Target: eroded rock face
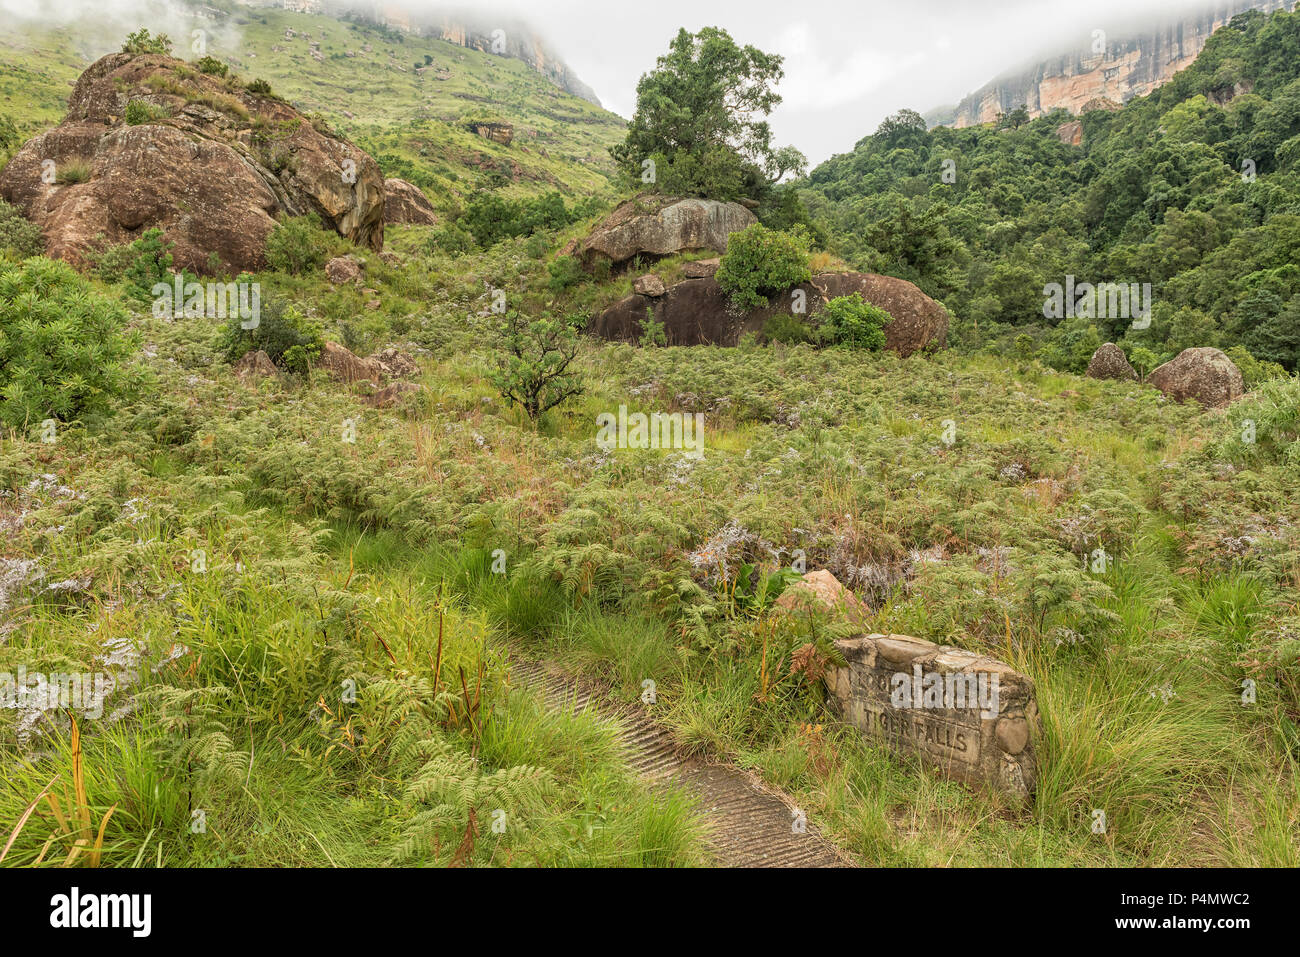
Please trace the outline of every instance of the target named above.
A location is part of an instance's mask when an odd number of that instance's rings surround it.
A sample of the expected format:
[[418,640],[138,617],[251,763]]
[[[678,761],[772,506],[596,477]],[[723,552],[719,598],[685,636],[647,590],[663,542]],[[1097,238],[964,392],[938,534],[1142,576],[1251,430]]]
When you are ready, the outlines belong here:
[[234,374],[243,382],[248,383],[259,379],[278,376],[279,372],[265,351],[258,350],[246,353],[233,367]]
[[633,288],[636,294],[652,298],[662,297],[667,291],[665,284],[661,278],[653,274],[647,274],[636,279],[633,284]]
[[438,221],[437,215],[427,196],[415,185],[400,179],[390,178],[384,181],[385,196],[384,217],[385,224],[418,225],[436,225]]
[[1148,383],[1179,402],[1194,399],[1209,407],[1223,409],[1245,393],[1244,379],[1240,370],[1226,354],[1216,348],[1194,348],[1183,351],[1175,358],[1154,370],[1147,379]]
[[[116,54],[99,59],[81,75],[70,98],[68,114],[60,126],[27,142],[0,174],[0,195],[40,226],[50,255],[81,264],[100,244],[132,242],[147,228],[160,227],[171,244],[175,267],[203,274],[259,269],[265,265],[265,243],[278,215],[318,214],[324,224],[360,245],[383,249],[384,181],[375,160],[351,143],[315,126],[285,102],[253,95],[218,78],[203,75],[170,56]],[[146,104],[159,118],[128,126],[123,116],[132,100]],[[74,180],[65,174],[79,167],[86,172]]]
[[471,124],[469,129],[478,136],[508,147],[512,143],[514,136],[514,129],[512,124],[503,122],[485,122]]
[[1137,381],[1139,377],[1127,359],[1122,349],[1112,343],[1106,343],[1095,352],[1085,373],[1088,378]]
[[317,365],[332,377],[348,385],[364,381],[368,381],[375,385],[380,385],[385,373],[383,367],[378,360],[371,358],[360,358],[345,347],[333,342],[326,342],[323,346]]
[[618,341],[638,342],[649,310],[664,324],[668,345],[736,345],[743,334],[760,332],[772,315],[790,311],[794,292],[802,292],[808,315],[814,317],[829,299],[859,293],[865,300],[888,311],[894,320],[885,327],[886,347],[902,356],[945,348],[950,320],[944,308],[905,280],[871,274],[845,273],[820,275],[784,295],[776,296],[768,306],[736,312],[715,278],[685,280],[669,288],[664,296],[657,298],[637,294],[620,301],[593,320],[589,331],[601,337]]
[[730,234],[755,224],[758,220],[753,213],[739,204],[700,199],[675,199],[650,196],[626,201],[616,208],[581,244],[581,255],[584,262],[591,263],[601,256],[618,265],[638,255],[660,257],[691,250],[707,249],[725,253]]
[[325,265],[325,273],[331,284],[338,285],[360,282],[362,276],[361,265],[357,258],[350,255],[333,258]]
[[907,636],[874,634],[835,642],[849,667],[830,669],[825,676],[831,710],[841,719],[898,753],[916,756],[945,775],[973,786],[991,788],[1021,801],[1028,801],[1036,787],[1038,770],[1034,742],[1039,724],[1033,681],[997,659]]

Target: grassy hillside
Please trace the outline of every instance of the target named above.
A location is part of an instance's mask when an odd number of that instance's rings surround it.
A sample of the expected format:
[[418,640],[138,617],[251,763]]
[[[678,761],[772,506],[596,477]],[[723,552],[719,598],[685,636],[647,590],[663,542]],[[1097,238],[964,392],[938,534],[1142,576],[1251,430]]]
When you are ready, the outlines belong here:
[[[223,24],[238,27],[238,49],[224,49],[214,43],[207,51],[248,79],[265,78],[275,91],[306,112],[322,112],[334,127],[378,157],[388,175],[404,176],[425,188],[438,207],[454,211],[470,194],[485,187],[498,188],[507,196],[531,196],[554,190],[576,197],[612,194],[608,148],[623,137],[624,120],[591,104],[560,91],[521,62],[377,27],[279,10],[252,10],[230,5],[231,15]],[[26,137],[59,122],[71,84],[90,61],[72,30],[7,32],[0,39],[0,116],[8,116]],[[467,120],[501,120],[514,126],[514,141],[508,146],[487,140],[464,128]],[[175,54],[192,59],[197,57],[178,36]],[[312,57],[312,43],[318,43],[319,60]]]

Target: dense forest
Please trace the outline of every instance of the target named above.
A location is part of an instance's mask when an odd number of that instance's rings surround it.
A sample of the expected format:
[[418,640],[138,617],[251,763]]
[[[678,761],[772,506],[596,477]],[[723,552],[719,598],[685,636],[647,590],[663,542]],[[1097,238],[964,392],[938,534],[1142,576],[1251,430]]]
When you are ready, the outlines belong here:
[[[1300,14],[1242,14],[1213,36],[1196,63],[1152,94],[1117,109],[1094,109],[1081,116],[1082,145],[1065,143],[1073,117],[1063,111],[1029,122],[1018,109],[993,126],[928,130],[918,113],[902,110],[847,153],[818,166],[800,186],[804,202],[835,238],[831,248],[855,266],[905,277],[944,302],[958,319],[954,333],[966,346],[1034,353],[1061,370],[1081,372],[1099,343],[1115,340],[1146,370],[1188,347],[1214,345],[1231,352],[1249,376],[1261,373],[1242,353],[1295,370],[1300,361]],[[1151,283],[1154,304],[1149,329],[1132,329],[1126,320],[1044,319],[1044,287],[1070,276],[1089,282]]]

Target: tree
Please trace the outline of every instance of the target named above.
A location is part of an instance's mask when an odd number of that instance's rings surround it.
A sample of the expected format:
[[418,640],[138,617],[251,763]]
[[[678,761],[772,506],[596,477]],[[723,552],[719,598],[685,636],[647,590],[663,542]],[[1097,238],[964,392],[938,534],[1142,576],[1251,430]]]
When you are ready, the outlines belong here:
[[759,223],[730,235],[726,254],[722,256],[715,280],[737,308],[767,306],[770,296],[783,292],[811,278],[808,240],[801,230],[791,233],[770,230]]
[[732,200],[741,196],[760,198],[768,185],[788,174],[801,175],[807,160],[794,148],[773,149],[771,130],[765,118],[782,100],[773,87],[783,76],[782,58],[748,46],[740,47],[725,30],[708,26],[695,35],[682,28],[652,72],[643,75],[637,87],[638,105],[624,142],[610,152],[628,179],[642,182],[648,169],[654,169],[654,182],[663,190]]
[[578,374],[570,369],[579,349],[578,329],[582,324],[580,317],[553,318],[548,312],[534,320],[511,310],[503,319],[500,330],[501,345],[496,368],[489,376],[502,397],[523,408],[531,420],[538,421],[543,414],[584,391]]

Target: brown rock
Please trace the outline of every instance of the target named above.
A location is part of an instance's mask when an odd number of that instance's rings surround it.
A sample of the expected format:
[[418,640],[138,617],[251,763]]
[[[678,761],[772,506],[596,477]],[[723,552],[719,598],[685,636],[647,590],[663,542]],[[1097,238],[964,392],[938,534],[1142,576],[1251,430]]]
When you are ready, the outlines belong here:
[[1056,131],[1056,135],[1061,142],[1070,145],[1078,146],[1082,144],[1083,128],[1081,121],[1073,121],[1060,125]]
[[658,298],[666,295],[667,289],[662,279],[655,274],[648,274],[637,278],[632,286],[636,294],[652,298]]
[[364,400],[370,406],[377,409],[385,409],[393,407],[406,397],[423,391],[421,386],[406,382],[395,382],[373,393]]
[[[672,286],[659,300],[638,294],[624,299],[593,319],[588,331],[605,339],[638,342],[649,309],[664,326],[668,345],[736,345],[744,333],[759,333],[774,314],[791,309],[791,294],[776,296],[768,306],[736,312],[715,278],[685,280]],[[890,313],[892,320],[885,328],[886,347],[905,358],[919,351],[932,351],[946,347],[949,317],[943,307],[903,279],[858,273],[824,274],[797,288],[805,294],[808,315],[814,316],[828,299],[855,293]]]
[[811,608],[849,617],[858,622],[864,617],[865,609],[855,595],[841,584],[830,571],[820,570],[806,575],[798,582],[788,588],[775,603],[775,608],[785,612],[791,612],[803,608]]
[[708,249],[725,252],[730,234],[753,225],[757,220],[753,213],[738,204],[699,199],[677,199],[654,196],[644,196],[622,203],[586,237],[582,244],[582,257],[588,264],[601,256],[617,264],[639,255],[661,257],[691,250]]
[[399,179],[389,178],[384,181],[385,196],[384,217],[385,224],[436,225],[438,220],[435,210],[424,192],[413,184]]
[[[233,95],[220,80],[186,69],[183,62],[166,56],[116,53],[100,59],[81,74],[70,97],[68,114],[60,125],[25,144],[0,174],[0,195],[41,227],[49,255],[83,264],[102,242],[120,244],[135,240],[143,229],[160,227],[171,244],[175,267],[202,273],[221,272],[261,269],[265,264],[265,243],[277,216],[317,212],[324,224],[360,245],[382,249],[383,177],[373,159],[352,144],[314,125],[286,103],[241,91]],[[53,160],[56,172],[78,163],[90,173],[82,183],[42,183],[43,161]],[[128,102],[141,99],[167,114],[134,127],[123,122]],[[168,92],[156,93],[147,81],[165,78]]]
[[851,272],[826,274],[813,278],[812,283],[824,301],[857,293],[866,301],[888,312],[893,319],[885,328],[886,348],[905,358],[919,352],[931,352],[946,349],[949,327],[949,317],[945,308],[907,280],[873,274]]
[[682,273],[685,278],[714,278],[720,266],[720,258],[712,258],[687,262],[682,265]]
[[344,347],[334,342],[325,342],[317,365],[334,378],[346,384],[369,381],[376,385],[380,384],[384,374],[383,366],[374,358],[361,359]]
[[233,371],[240,380],[246,383],[256,379],[278,376],[279,371],[265,351],[258,350],[246,353],[233,367]]
[[392,378],[407,378],[419,375],[421,371],[419,364],[412,356],[393,347],[389,347],[375,354],[371,357],[379,363],[385,375]]
[[351,255],[330,259],[325,268],[326,276],[333,285],[340,285],[348,283],[357,283],[361,281],[361,265],[358,259]]
[[514,133],[512,124],[504,122],[483,122],[479,123],[471,123],[468,128],[478,136],[506,146],[510,145],[513,139]]
[[1095,352],[1087,368],[1085,375],[1090,378],[1099,379],[1112,379],[1137,381],[1139,377],[1127,359],[1122,349],[1112,343],[1106,343]]
[[1192,398],[1209,407],[1223,409],[1245,393],[1243,374],[1227,355],[1215,348],[1192,348],[1184,351],[1174,359],[1160,366],[1149,375],[1147,382],[1179,402]]

